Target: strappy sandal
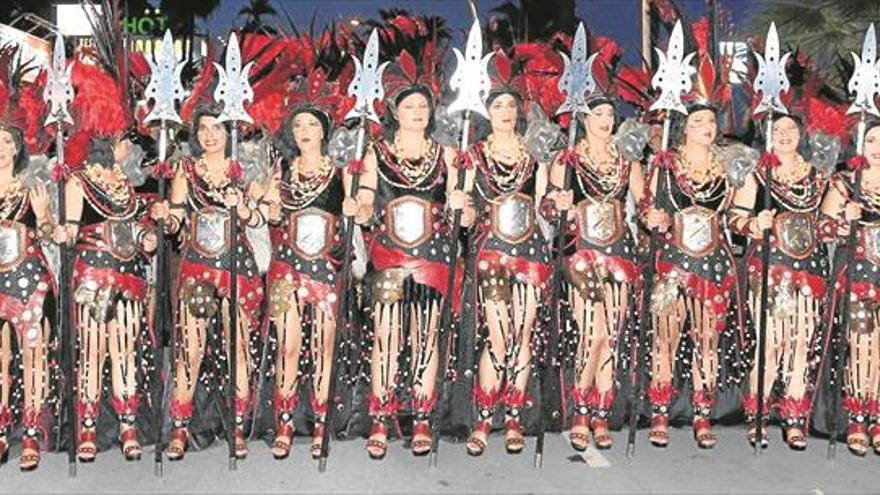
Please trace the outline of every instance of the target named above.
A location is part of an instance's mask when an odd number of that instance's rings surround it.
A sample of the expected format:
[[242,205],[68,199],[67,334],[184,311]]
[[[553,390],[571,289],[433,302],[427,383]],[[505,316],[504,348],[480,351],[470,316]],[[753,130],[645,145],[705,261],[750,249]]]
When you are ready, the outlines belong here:
[[[807,440],[802,428],[798,426],[784,427],[785,438],[786,442],[792,450],[804,450],[806,447]],[[866,445],[867,447],[867,440]]]
[[846,442],[849,449],[854,455],[861,456],[866,455],[868,448],[868,439],[866,431],[867,429],[865,423],[859,423],[851,422],[847,428],[847,437]]
[[[491,432],[492,425],[491,420],[487,421],[478,421],[475,425],[466,443],[466,449],[469,455],[474,456],[479,456],[483,454],[487,446],[488,438]],[[478,434],[481,434],[483,438],[479,438]]]
[[880,455],[880,424],[872,424],[868,430],[871,441],[872,448],[874,449],[875,454]]
[[610,432],[607,419],[601,418],[593,418],[591,422],[591,428],[593,432],[594,440],[596,447],[601,450],[605,450],[611,448],[613,444],[613,438]]
[[96,443],[96,430],[94,426],[89,427],[83,427],[80,432],[77,448],[77,456],[80,462],[87,463],[94,462],[97,452]]
[[271,450],[274,458],[278,460],[287,458],[290,452],[292,444],[294,432],[294,428],[291,421],[281,422],[278,426],[277,433],[272,445]]
[[248,449],[244,433],[244,429],[240,426],[236,426],[234,434],[235,446],[235,457],[240,460],[246,458],[248,451]]
[[522,452],[525,442],[523,435],[523,431],[521,423],[516,419],[508,419],[505,423],[505,447],[509,455],[510,454],[518,454]]
[[38,467],[40,460],[40,446],[38,441],[35,436],[25,434],[22,439],[22,452],[20,456],[20,467],[21,471],[30,471],[34,470]]
[[[757,438],[757,428],[754,422],[750,422],[747,432],[747,438],[751,446],[755,447]],[[761,439],[761,447],[766,448],[769,443],[767,429],[767,424],[765,423],[762,428]]]
[[0,436],[0,464],[7,463],[9,455],[8,442],[5,435]]
[[[584,414],[575,414],[572,423],[572,428],[569,434],[570,443],[573,449],[577,451],[582,452],[588,448],[590,440],[589,433],[589,417]],[[576,429],[582,429],[582,431],[576,431]]]
[[312,442],[310,448],[310,453],[313,459],[318,459],[321,457],[325,428],[325,422],[316,422],[314,427],[313,436]]
[[142,455],[142,447],[138,440],[137,432],[135,427],[130,426],[122,431],[119,436],[119,439],[124,457],[127,461],[131,461],[140,460]]
[[[370,436],[366,444],[366,449],[370,457],[375,460],[380,460],[384,458],[387,452],[387,440],[388,428],[384,421],[378,419],[373,421],[370,432]],[[381,441],[376,438],[374,438],[380,435],[384,437]]]
[[433,445],[433,436],[429,421],[427,420],[418,420],[413,422],[412,443],[411,447],[412,451],[415,456],[424,456],[431,452]]
[[178,427],[171,430],[169,442],[166,448],[166,456],[171,461],[177,461],[183,459],[189,443],[189,435],[187,427]]
[[694,419],[693,425],[694,435],[699,448],[704,449],[712,449],[715,445],[717,441],[717,435],[713,432],[710,420],[707,418],[701,416]]
[[659,414],[652,416],[648,436],[650,443],[657,447],[664,447],[668,446],[669,438],[668,430],[669,420],[668,415],[662,414]]

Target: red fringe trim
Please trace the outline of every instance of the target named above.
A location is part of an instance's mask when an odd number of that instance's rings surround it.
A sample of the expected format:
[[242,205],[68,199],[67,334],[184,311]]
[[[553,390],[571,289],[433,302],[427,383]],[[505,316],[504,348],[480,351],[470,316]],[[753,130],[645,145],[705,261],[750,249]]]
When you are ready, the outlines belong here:
[[497,405],[500,399],[500,392],[494,388],[486,393],[479,385],[475,383],[473,389],[473,394],[474,402],[478,409],[489,410],[493,410]]
[[313,411],[315,415],[321,418],[325,417],[327,412],[328,407],[328,403],[325,401],[320,403],[317,398],[313,395],[310,401]]
[[675,155],[672,151],[668,150],[663,150],[658,152],[654,155],[653,164],[657,167],[661,169],[669,170],[673,170],[675,165]]
[[299,398],[298,394],[295,393],[290,396],[286,398],[276,389],[274,397],[274,408],[276,412],[284,411],[289,412],[293,411],[296,407]]
[[666,405],[670,404],[676,391],[670,382],[662,382],[655,384],[651,384],[648,391],[649,400],[652,405]]
[[185,403],[181,403],[176,397],[172,397],[170,405],[170,414],[173,419],[188,419],[192,417],[194,412],[194,405],[192,401],[189,401]]
[[868,163],[867,158],[862,154],[854,156],[848,160],[847,165],[851,170],[856,171],[863,170],[868,167]]
[[781,162],[776,154],[771,152],[764,152],[761,157],[758,166],[758,170],[765,170],[771,168],[775,168],[780,166]]
[[388,398],[385,402],[378,396],[372,393],[368,396],[369,412],[369,416],[392,416],[396,414],[400,407],[399,401],[393,391],[388,391],[386,394]]
[[365,162],[362,160],[351,160],[347,165],[347,169],[350,175],[359,175],[363,173],[365,169]]
[[804,418],[809,415],[811,408],[811,400],[805,395],[804,397],[797,399],[790,397],[785,397],[779,401],[779,409],[780,415],[784,418]]
[[139,395],[135,394],[123,400],[121,397],[114,396],[110,399],[115,412],[119,415],[128,415],[135,414],[139,408],[140,400]]
[[174,177],[174,171],[170,165],[168,161],[162,161],[157,163],[153,168],[152,173],[153,177],[158,179],[161,178],[170,179]]
[[425,397],[421,397],[415,396],[412,401],[412,409],[417,412],[423,412],[430,413],[433,409],[438,399],[438,394],[436,390],[429,396]]

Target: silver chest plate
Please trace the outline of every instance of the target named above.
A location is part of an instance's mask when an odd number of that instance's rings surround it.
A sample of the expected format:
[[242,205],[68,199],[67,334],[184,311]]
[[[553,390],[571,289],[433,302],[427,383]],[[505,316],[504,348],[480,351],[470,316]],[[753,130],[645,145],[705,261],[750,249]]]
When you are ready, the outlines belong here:
[[0,223],[0,271],[8,271],[14,269],[20,262],[24,256],[25,252],[25,242],[26,230],[24,225],[20,223],[5,220]]
[[117,221],[107,220],[103,228],[104,236],[104,241],[110,253],[118,259],[126,261],[133,259],[137,251],[137,246],[135,224],[130,221]]
[[315,259],[324,255],[330,249],[335,221],[332,215],[327,212],[314,208],[310,208],[295,214],[291,220],[290,226],[291,230],[290,234],[296,252],[302,257],[309,259]]
[[577,209],[579,228],[582,239],[596,245],[605,246],[612,244],[618,240],[623,232],[622,211],[620,203],[616,200],[597,202],[586,200],[580,203]]
[[413,248],[421,244],[433,234],[431,219],[431,204],[426,200],[412,196],[403,196],[388,203],[386,214],[386,224],[389,235],[394,242],[408,248]]
[[522,242],[527,239],[533,234],[535,222],[531,198],[523,194],[516,193],[505,197],[492,205],[492,225],[493,233],[504,241],[515,244]]
[[677,246],[683,251],[691,256],[702,257],[713,251],[718,242],[719,234],[718,221],[714,211],[700,206],[692,206],[676,213],[674,234]]
[[816,245],[816,238],[811,215],[807,213],[791,212],[784,212],[776,216],[774,223],[775,236],[778,249],[787,255],[797,259],[803,259],[810,255]]
[[204,256],[212,258],[221,256],[228,249],[230,242],[230,234],[228,213],[224,210],[217,208],[208,208],[203,210],[193,213],[193,245],[198,252]]
[[880,224],[867,224],[863,226],[863,243],[865,258],[875,264],[880,265]]

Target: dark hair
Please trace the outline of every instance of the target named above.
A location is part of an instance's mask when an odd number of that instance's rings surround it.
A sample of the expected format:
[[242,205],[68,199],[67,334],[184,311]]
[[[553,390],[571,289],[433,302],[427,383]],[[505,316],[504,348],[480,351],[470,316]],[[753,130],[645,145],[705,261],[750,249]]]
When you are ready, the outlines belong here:
[[[613,112],[612,136],[616,133],[621,121],[621,117],[615,100],[605,97],[598,97],[591,100],[587,105],[591,110],[601,105],[606,104],[611,105]],[[577,142],[585,138],[587,133],[584,120],[586,119],[587,115],[583,114],[576,120],[576,142]]]
[[16,153],[13,162],[13,175],[17,175],[25,169],[29,161],[29,153],[27,148],[24,143],[23,134],[21,130],[15,127],[0,127],[0,130],[8,132],[11,136],[16,149]]
[[391,139],[396,131],[399,129],[399,121],[396,114],[398,105],[407,97],[417,93],[423,95],[428,102],[430,116],[425,132],[426,137],[430,136],[433,132],[435,123],[434,112],[435,105],[432,93],[428,87],[420,84],[420,85],[411,86],[404,89],[397,93],[393,99],[393,106],[385,111],[383,116],[384,126],[384,135],[386,139]]
[[[796,124],[799,132],[799,139],[796,150],[801,156],[808,160],[812,158],[812,151],[809,145],[809,140],[804,123],[800,116],[792,114],[786,114],[777,112],[773,112],[771,116],[771,121],[775,123],[787,117]],[[763,152],[766,148],[766,126],[761,126],[760,132],[756,132],[754,142],[754,147]]]
[[[515,132],[520,135],[524,135],[526,131],[527,125],[524,102],[521,95],[517,92],[509,90],[492,91],[487,98],[486,103],[487,110],[496,98],[506,94],[513,96],[516,102],[517,117],[515,128]],[[491,121],[479,115],[473,116],[475,123],[475,132],[474,134],[476,141],[483,140],[492,133]]]
[[717,120],[718,114],[718,109],[714,106],[703,103],[695,103],[687,107],[688,114],[681,114],[677,112],[671,112],[671,119],[669,140],[670,142],[670,148],[675,149],[685,144],[685,131],[688,118],[695,113],[705,110],[711,111],[716,117],[716,142],[720,141],[721,135]]
[[326,153],[326,149],[330,138],[331,125],[329,116],[321,109],[312,105],[304,105],[294,109],[285,120],[276,138],[276,144],[283,157],[287,160],[291,160],[299,155],[300,151],[293,135],[293,124],[296,117],[302,113],[308,113],[317,118],[322,127],[323,133],[321,144],[322,153]]
[[[189,144],[192,156],[198,158],[204,154],[204,150],[198,141],[198,128],[201,118],[208,116],[216,118],[221,114],[221,110],[219,106],[202,104],[197,106],[193,112],[191,122],[189,140]],[[225,153],[226,157],[231,156],[231,150],[232,146],[231,139],[231,124],[228,122],[224,122],[223,125],[227,133],[226,148]]]
[[92,137],[90,141],[86,163],[97,164],[107,168],[111,167],[115,164],[114,150],[115,140],[111,138],[99,137]]

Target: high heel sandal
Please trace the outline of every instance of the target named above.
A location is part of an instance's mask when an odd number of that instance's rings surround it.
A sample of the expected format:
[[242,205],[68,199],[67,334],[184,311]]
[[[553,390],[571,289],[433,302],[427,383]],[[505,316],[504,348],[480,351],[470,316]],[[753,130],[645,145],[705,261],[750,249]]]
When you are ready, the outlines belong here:
[[[430,424],[429,419],[419,419],[414,421],[412,433],[412,442],[411,449],[414,455],[419,456],[424,456],[431,452],[433,445],[433,435]],[[423,437],[419,439],[415,437]]]
[[667,414],[654,414],[651,419],[650,428],[648,435],[649,441],[656,447],[664,447],[668,446],[669,438],[668,429],[669,419]]
[[868,448],[868,438],[866,425],[862,422],[851,421],[848,425],[847,430],[847,437],[846,442],[849,449],[854,455],[861,456],[866,455]]
[[[380,460],[384,458],[387,452],[387,442],[388,428],[384,420],[380,418],[374,419],[371,427],[370,434],[366,444],[366,449],[370,457],[375,460]],[[379,440],[375,438],[380,435],[383,436],[384,440]]]
[[694,435],[699,448],[704,449],[710,449],[714,447],[717,441],[717,435],[713,432],[710,420],[707,418],[702,416],[698,416],[694,418],[693,427]]
[[524,447],[525,440],[523,434],[523,429],[519,420],[515,418],[510,418],[505,423],[505,447],[508,454],[517,454],[521,453]]
[[93,419],[89,417],[85,417],[79,433],[77,448],[77,456],[80,462],[87,463],[94,462],[97,453],[96,440],[96,427]]
[[165,450],[167,458],[171,461],[177,461],[183,459],[187,450],[189,442],[189,434],[186,426],[178,426],[173,429],[170,434],[169,442]]
[[119,439],[124,457],[127,461],[131,461],[140,460],[142,455],[142,447],[139,442],[136,428],[134,426],[130,426],[122,431],[119,436]]
[[271,448],[273,456],[275,459],[279,460],[287,458],[290,452],[293,442],[294,428],[291,421],[279,421],[277,429],[277,433]]
[[317,459],[321,457],[321,455],[326,424],[322,421],[316,421],[314,428],[312,442],[310,448],[310,452],[313,459]]
[[235,457],[240,460],[246,458],[248,451],[247,445],[244,432],[244,428],[240,424],[236,424],[234,433],[235,447]]
[[[581,452],[585,451],[588,448],[590,440],[589,433],[589,416],[585,413],[577,412],[574,416],[572,424],[572,428],[569,434],[569,440],[571,445],[574,450]],[[583,430],[581,431],[576,431],[576,428]]]
[[[492,426],[491,418],[488,420],[481,420],[476,423],[466,443],[466,449],[469,455],[474,456],[479,456],[483,454],[487,446],[488,438],[491,432]],[[480,434],[484,437],[481,438],[476,434]]]
[[[757,438],[757,428],[754,420],[748,421],[747,438],[751,446],[755,447]],[[761,443],[761,448],[766,448],[769,443],[768,439],[767,426],[767,422],[762,422]]]
[[605,450],[611,448],[613,444],[613,439],[608,426],[608,420],[603,417],[594,417],[591,422],[591,428],[593,432],[594,440],[596,447],[601,450]]
[[807,444],[807,440],[802,427],[800,426],[785,426],[783,429],[786,442],[792,450],[804,450]]
[[20,471],[34,471],[38,466],[41,458],[40,455],[40,445],[37,439],[37,432],[32,432],[35,434],[30,434],[30,432],[26,432],[22,439],[22,452],[20,456]]
[[869,434],[872,447],[874,450],[875,454],[880,455],[880,424],[874,423],[869,428]]

